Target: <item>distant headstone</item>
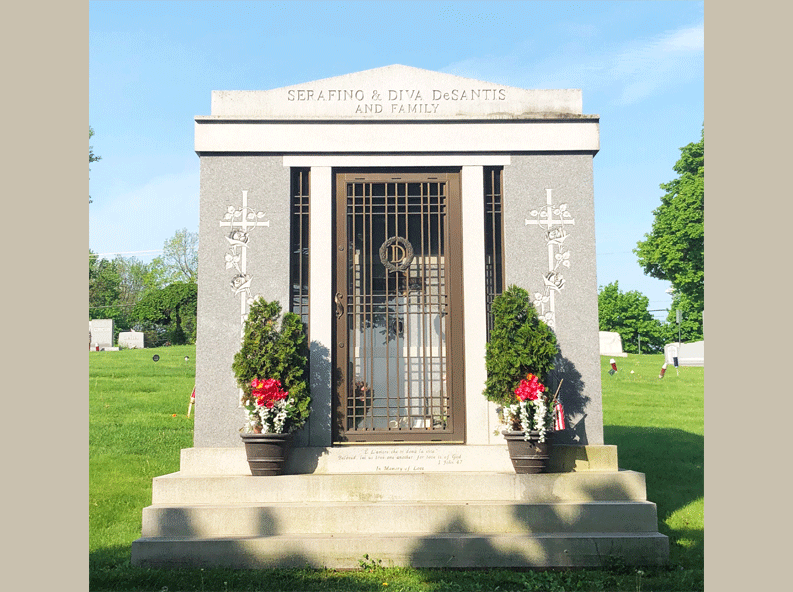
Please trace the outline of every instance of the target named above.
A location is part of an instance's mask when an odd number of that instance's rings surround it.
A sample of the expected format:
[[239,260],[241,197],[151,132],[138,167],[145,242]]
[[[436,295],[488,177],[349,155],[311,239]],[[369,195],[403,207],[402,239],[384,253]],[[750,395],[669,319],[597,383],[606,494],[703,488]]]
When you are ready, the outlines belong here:
[[92,344],[91,342],[92,349],[99,347],[99,349],[108,348],[113,346],[114,323],[114,319],[94,319],[89,322],[89,330],[91,334]]
[[674,366],[704,366],[704,340],[690,343],[677,343],[665,344],[664,351],[665,360],[667,364],[674,364],[674,358],[678,357],[678,363]]
[[623,349],[621,337],[619,333],[615,332],[599,331],[600,355],[603,356],[608,356],[627,357],[627,354],[623,352]]
[[140,349],[144,348],[144,332],[138,332],[134,331],[119,333],[118,342],[119,347],[125,347],[131,349]]

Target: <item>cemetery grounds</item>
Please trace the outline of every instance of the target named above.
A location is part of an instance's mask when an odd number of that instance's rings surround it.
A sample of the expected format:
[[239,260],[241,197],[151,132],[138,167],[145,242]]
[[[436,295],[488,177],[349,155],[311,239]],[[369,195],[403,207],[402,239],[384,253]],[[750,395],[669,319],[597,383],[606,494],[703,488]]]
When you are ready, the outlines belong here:
[[345,571],[314,569],[254,570],[208,569],[149,569],[130,566],[130,543],[140,537],[142,510],[151,503],[152,478],[178,471],[180,450],[193,446],[193,414],[187,415],[195,374],[195,346],[174,346],[155,349],[89,352],[89,579],[91,591],[119,590],[161,592],[194,591],[370,591],[377,590],[421,592],[484,590],[575,591],[672,591],[704,590],[704,367],[668,368],[663,379],[658,379],[663,355],[630,355],[617,361],[618,373],[609,375],[609,357],[601,357],[605,444],[618,445],[619,466],[645,473],[648,499],[658,505],[659,531],[670,538],[670,565],[660,568],[627,566],[616,560],[604,569],[549,570],[507,569],[461,570],[386,568],[374,557],[361,557],[359,570]]

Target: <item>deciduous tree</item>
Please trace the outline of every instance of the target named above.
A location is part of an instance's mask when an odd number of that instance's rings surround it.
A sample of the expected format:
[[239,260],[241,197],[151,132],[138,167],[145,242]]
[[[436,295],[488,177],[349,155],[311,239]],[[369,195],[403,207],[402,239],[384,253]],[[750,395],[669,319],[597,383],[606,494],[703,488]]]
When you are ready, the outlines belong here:
[[153,260],[153,272],[160,274],[166,283],[180,282],[197,283],[198,253],[198,234],[183,228],[175,233],[173,237],[165,241],[163,248],[163,255]]
[[133,306],[149,291],[165,287],[162,280],[154,270],[152,263],[145,263],[134,257],[125,258],[118,255],[113,261],[120,278],[120,286],[119,303],[126,306]]
[[[671,182],[659,185],[666,193],[661,199],[661,204],[654,212],[653,230],[640,241],[634,251],[645,274],[663,280],[670,281],[677,296],[672,306],[679,307],[694,328],[689,338],[698,339],[702,337],[702,313],[704,309],[704,126],[701,140],[681,148],[681,157],[673,167],[679,176]],[[669,319],[675,318],[673,309]],[[698,322],[699,331],[695,326]]]
[[89,250],[89,318],[110,318],[91,313],[94,309],[106,308],[117,305],[121,290],[120,285],[121,279],[115,264],[111,261],[97,258],[97,255]]
[[645,353],[652,353],[662,351],[664,345],[669,339],[668,332],[660,321],[654,318],[648,310],[649,299],[638,291],[620,292],[617,281],[599,289],[598,300],[599,330],[619,333],[622,339],[624,352],[637,353],[639,349],[639,337],[641,337],[641,351]]
[[[689,301],[688,296],[675,292],[673,295],[673,302],[667,320],[670,333],[670,338],[669,342],[676,341],[689,342],[701,340],[703,337],[703,312],[697,310],[695,304]],[[676,319],[676,311],[680,309],[682,318],[679,328]]]
[[132,312],[132,318],[141,323],[150,323],[167,326],[169,342],[176,345],[194,341],[195,337],[195,323],[197,308],[197,283],[178,282],[169,285],[164,288],[152,290],[145,294],[135,306]]
[[127,331],[130,327],[130,308],[122,305],[120,298],[122,291],[121,276],[116,262],[105,259],[100,259],[89,250],[89,319],[112,319],[114,323],[114,340],[120,331]]

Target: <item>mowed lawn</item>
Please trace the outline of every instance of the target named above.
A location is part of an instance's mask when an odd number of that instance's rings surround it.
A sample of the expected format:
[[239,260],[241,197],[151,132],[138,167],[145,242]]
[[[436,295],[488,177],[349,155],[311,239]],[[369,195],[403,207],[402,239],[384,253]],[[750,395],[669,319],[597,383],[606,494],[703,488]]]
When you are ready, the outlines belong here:
[[645,473],[648,499],[658,504],[659,532],[670,537],[670,550],[673,561],[690,568],[702,568],[704,556],[704,367],[668,367],[663,378],[659,378],[664,355],[630,355],[626,358],[615,358],[618,370],[613,376],[608,373],[610,366],[608,357],[602,357],[602,384],[605,443],[618,446],[619,467]]
[[[164,348],[107,352],[89,352],[89,406],[90,420],[89,462],[90,544],[91,560],[103,563],[129,561],[130,542],[140,537],[142,509],[151,504],[152,479],[157,476],[178,471],[180,450],[193,446],[193,412],[188,419],[187,412],[195,378],[195,346],[174,346]],[[153,361],[155,354],[160,360]]]
[[616,563],[607,569],[549,571],[527,570],[483,570],[461,571],[378,567],[375,561],[362,558],[360,571],[342,572],[331,570],[164,570],[130,567],[130,543],[140,537],[142,510],[151,503],[152,478],[179,470],[179,450],[192,446],[193,420],[187,412],[195,374],[195,345],[114,352],[90,352],[90,492],[89,576],[91,590],[209,590],[378,590],[419,591],[464,590],[632,590],[679,591],[704,589],[703,551],[704,537],[704,368],[669,368],[663,380],[658,377],[663,360],[661,355],[633,355],[617,359],[618,373],[609,376],[609,358],[601,357],[605,443],[618,445],[620,467],[645,473],[649,499],[658,505],[659,531],[670,537],[670,565],[663,568],[632,568]]

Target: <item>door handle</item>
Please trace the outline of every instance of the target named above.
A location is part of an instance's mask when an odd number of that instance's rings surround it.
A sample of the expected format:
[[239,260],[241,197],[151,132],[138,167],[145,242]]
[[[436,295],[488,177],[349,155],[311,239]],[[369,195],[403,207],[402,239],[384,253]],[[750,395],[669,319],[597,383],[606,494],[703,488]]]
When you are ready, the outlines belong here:
[[337,319],[341,318],[344,313],[344,307],[342,301],[342,294],[337,292],[335,296],[336,312],[336,317]]

